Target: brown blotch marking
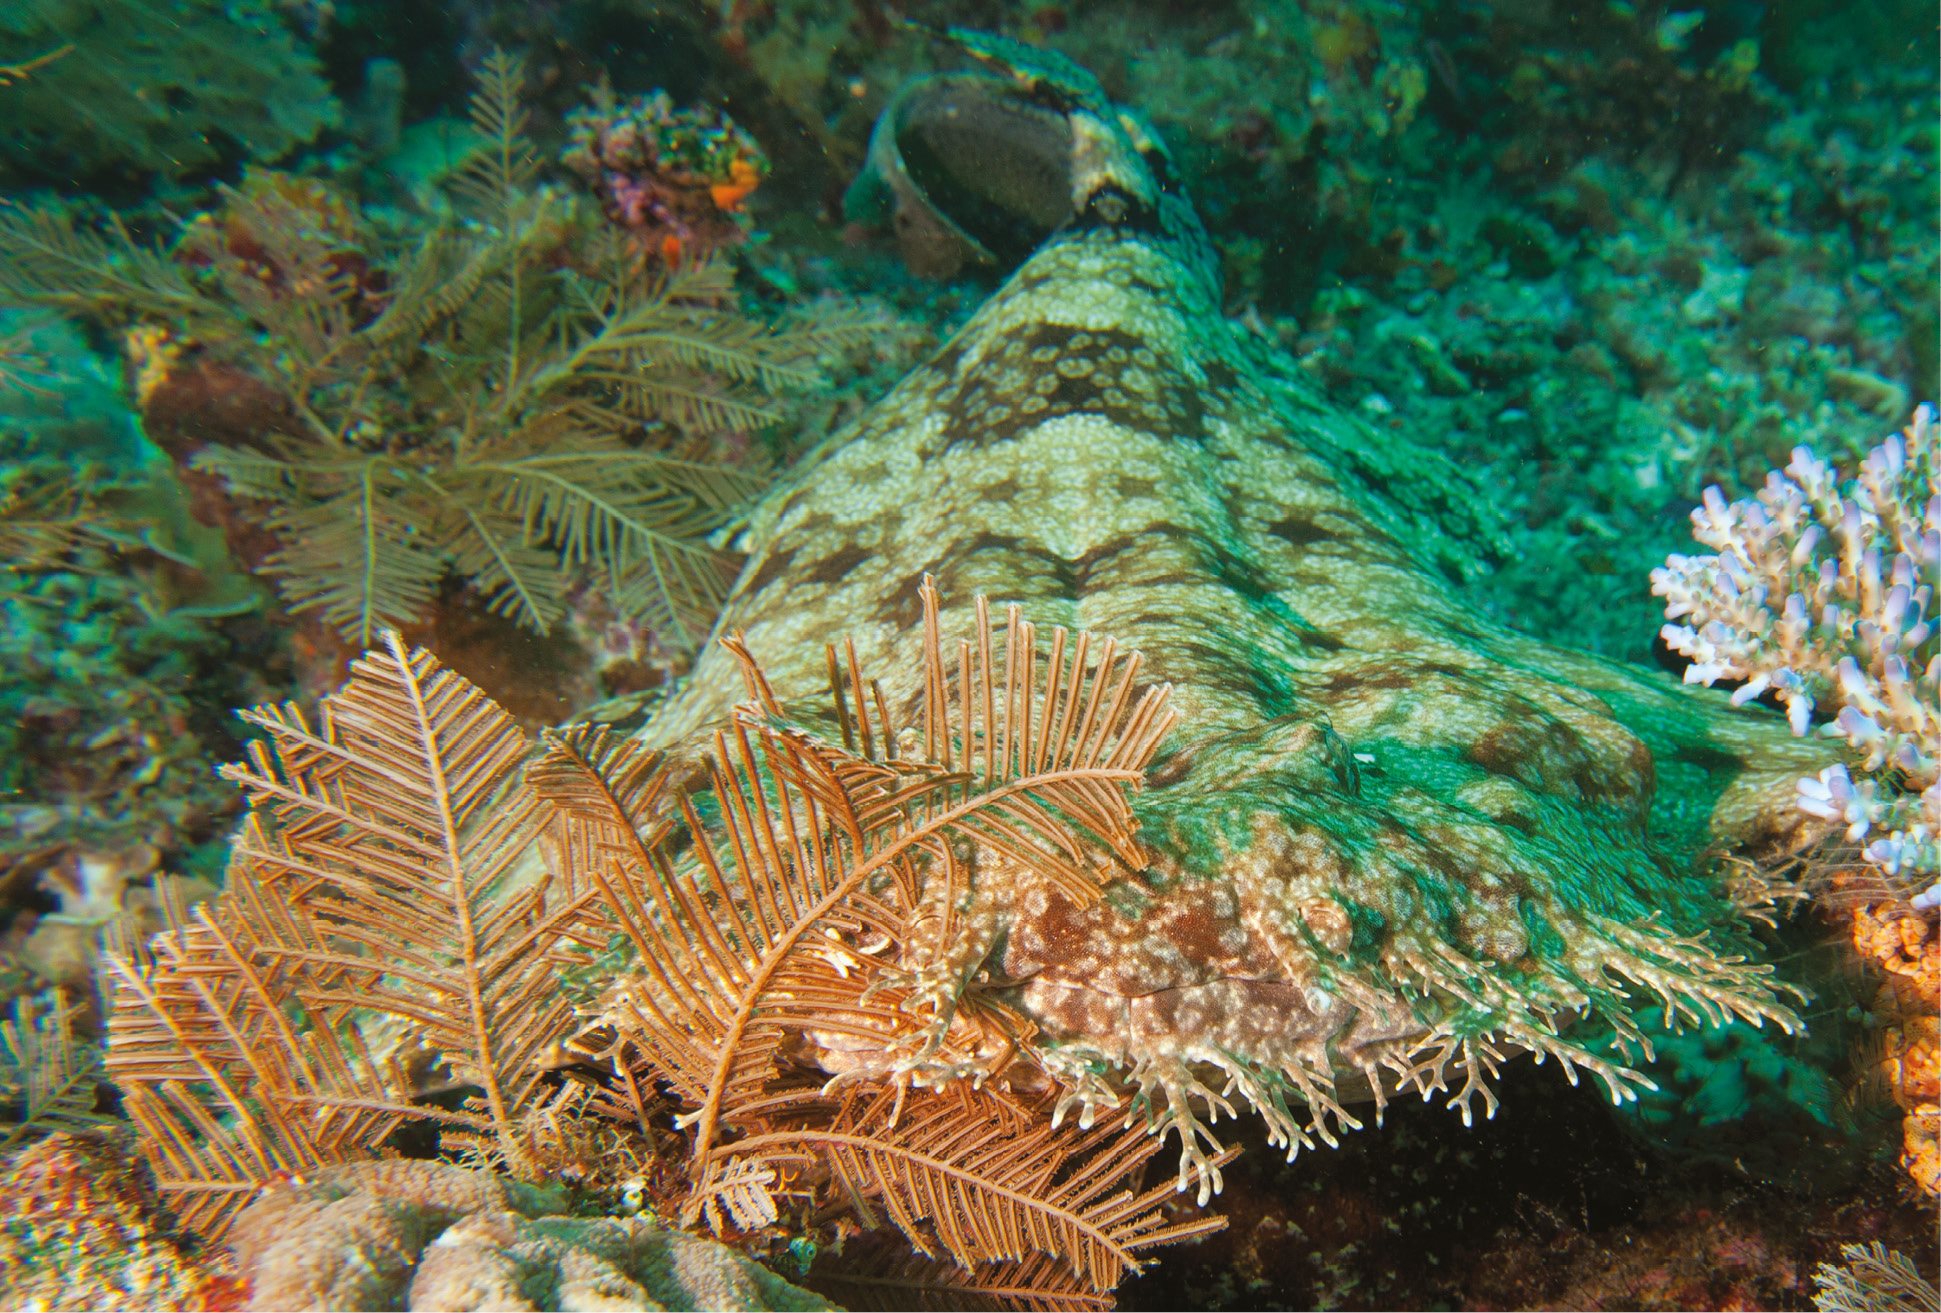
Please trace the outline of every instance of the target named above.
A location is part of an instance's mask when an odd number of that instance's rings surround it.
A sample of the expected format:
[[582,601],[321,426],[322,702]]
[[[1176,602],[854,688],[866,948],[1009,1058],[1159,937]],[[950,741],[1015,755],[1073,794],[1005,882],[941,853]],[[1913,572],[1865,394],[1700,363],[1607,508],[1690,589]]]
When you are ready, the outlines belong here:
[[803,573],[804,580],[831,586],[840,583],[857,567],[871,560],[875,553],[854,543],[845,543],[819,558]]
[[1631,777],[1638,782],[1635,788],[1627,791],[1636,793],[1646,799],[1655,796],[1657,787],[1655,758],[1649,747],[1641,740],[1633,739],[1628,757],[1628,765]]
[[1431,832],[1418,836],[1395,827],[1384,827],[1383,841],[1385,846],[1441,877],[1450,893],[1454,914],[1459,916],[1469,902],[1462,895],[1468,891],[1473,872],[1444,846],[1450,841]]
[[931,566],[938,590],[945,596],[972,596],[979,592],[1001,595],[1002,600],[1022,605],[1041,600],[1071,601],[1076,597],[1073,567],[1059,555],[1027,539],[985,530],[966,542],[952,548]]
[[759,595],[789,570],[796,556],[795,548],[772,548],[761,560],[760,564],[752,575],[748,576],[738,591],[739,595]]
[[1047,891],[1047,905],[1037,916],[1021,916],[1010,935],[1012,948],[1020,951],[1021,961],[1007,956],[1005,966],[1008,973],[1049,971],[1055,975],[1057,966],[1088,959],[1095,936],[1106,928],[1064,896],[1054,891]]
[[1158,497],[1159,488],[1156,480],[1121,473],[1115,477],[1114,491],[1123,500],[1136,500]]
[[[1207,670],[1245,676],[1245,670],[1235,670],[1233,648],[1226,643],[1195,640],[1183,633],[1167,644],[1164,656],[1170,664],[1176,657],[1182,659],[1181,664],[1198,663]],[[1229,691],[1252,695],[1256,692],[1254,684],[1244,678],[1222,680],[1222,685]],[[1204,680],[1208,677],[1203,674],[1197,678]]]
[[935,354],[929,363],[930,368],[945,376],[955,376],[970,345],[965,337],[955,337]]
[[908,632],[921,622],[923,616],[921,599],[918,594],[918,581],[912,580],[907,585],[888,594],[887,599],[878,605],[878,614],[900,632]]
[[1727,751],[1699,743],[1681,743],[1674,748],[1673,755],[1678,761],[1698,767],[1709,774],[1740,770],[1743,766],[1740,758]]
[[1343,698],[1356,693],[1365,686],[1364,676],[1352,671],[1342,671],[1331,676],[1320,691],[1323,696],[1334,698]]
[[835,523],[834,517],[826,512],[814,511],[805,516],[798,524],[787,526],[786,536],[799,540],[812,540],[821,536]]
[[1527,837],[1534,837],[1538,828],[1534,819],[1514,809],[1506,808],[1490,816],[1492,820],[1499,825],[1512,829]]
[[[945,442],[933,454],[941,455],[961,446],[976,450],[1013,439],[1049,420],[1074,414],[1097,415],[1128,430],[1202,443],[1206,440],[1204,407],[1198,390],[1175,371],[1144,365],[1157,385],[1149,398],[1137,398],[1123,387],[1123,372],[1136,364],[1140,351],[1152,354],[1141,337],[1118,329],[1086,329],[1060,324],[1039,323],[1014,333],[997,352],[983,362],[983,368],[943,400]],[[994,406],[1007,408],[1002,417],[991,414]],[[1037,388],[1048,379],[1051,386],[1041,393]],[[1038,408],[1026,409],[1028,399]]]
[[1074,585],[1080,596],[1096,590],[1095,578],[1111,567],[1119,556],[1142,549],[1141,535],[1134,534],[1116,538],[1087,550],[1071,563]]
[[1608,763],[1601,761],[1590,745],[1574,728],[1527,705],[1522,706],[1523,719],[1502,722],[1481,736],[1464,754],[1466,760],[1493,774],[1509,778],[1539,792],[1556,794],[1567,789],[1590,803],[1631,796],[1635,791],[1628,783],[1613,779]]
[[1169,632],[1178,628],[1181,618],[1177,611],[1144,610],[1117,621],[1120,628],[1128,630],[1150,626],[1159,628],[1161,632]]
[[1267,526],[1267,532],[1297,548],[1301,548],[1332,539],[1335,535],[1321,527],[1312,519],[1297,513],[1290,514]]
[[1573,754],[1568,779],[1586,801],[1597,803],[1650,797],[1655,785],[1655,764],[1648,746],[1634,739],[1627,750],[1624,770],[1614,770],[1575,729],[1558,725],[1568,737],[1567,745],[1560,743],[1560,748]]
[[[1125,566],[1125,572],[1113,582],[1124,587],[1174,582],[1195,572],[1209,576],[1222,585],[1245,596],[1257,596],[1266,591],[1257,575],[1248,569],[1248,564],[1228,559],[1218,537],[1199,529],[1158,521],[1087,550],[1072,563],[1076,579],[1085,587],[1113,566]],[[1134,573],[1142,564],[1148,567],[1145,575]]]
[[1491,774],[1530,784],[1530,759],[1535,745],[1531,727],[1520,721],[1503,721],[1483,734],[1464,753],[1464,759]]
[[1151,936],[1175,949],[1187,963],[1203,965],[1204,977],[1220,975],[1219,963],[1233,961],[1239,954],[1221,944],[1222,932],[1236,925],[1235,909],[1209,884],[1175,891],[1145,918]]
[[1060,325],[1056,330],[1057,336],[1047,335],[1034,345],[1051,345],[1075,359],[1088,360],[1096,366],[1109,366],[1114,373],[1118,367],[1131,361],[1135,352],[1147,343],[1138,335],[1111,328],[1069,330]]
[[1148,786],[1156,789],[1167,787],[1183,780],[1192,769],[1200,754],[1201,743],[1194,743],[1185,746],[1170,755],[1162,755],[1148,773]]
[[1035,561],[1060,573],[1068,576],[1071,568],[1061,555],[1027,538],[985,530],[978,533],[963,549],[962,556],[998,554]]
[[1362,689],[1396,689],[1410,687],[1418,681],[1419,673],[1411,669],[1386,665],[1371,675],[1345,671],[1332,675],[1324,689],[1329,696],[1340,696]]
[[1243,555],[1221,550],[1217,544],[1209,541],[1208,556],[1205,563],[1208,570],[1220,583],[1236,595],[1250,602],[1258,602],[1272,591],[1265,575],[1251,554]]

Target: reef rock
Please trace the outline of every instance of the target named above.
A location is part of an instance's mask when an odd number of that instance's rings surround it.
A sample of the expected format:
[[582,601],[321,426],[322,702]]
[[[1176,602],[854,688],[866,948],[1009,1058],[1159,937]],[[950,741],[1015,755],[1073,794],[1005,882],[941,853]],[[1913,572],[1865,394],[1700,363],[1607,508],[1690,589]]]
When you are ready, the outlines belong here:
[[267,1191],[238,1217],[228,1237],[250,1289],[250,1308],[369,1310],[820,1310],[834,1307],[724,1245],[640,1218],[550,1216],[545,1190],[435,1161],[385,1161],[332,1168]]

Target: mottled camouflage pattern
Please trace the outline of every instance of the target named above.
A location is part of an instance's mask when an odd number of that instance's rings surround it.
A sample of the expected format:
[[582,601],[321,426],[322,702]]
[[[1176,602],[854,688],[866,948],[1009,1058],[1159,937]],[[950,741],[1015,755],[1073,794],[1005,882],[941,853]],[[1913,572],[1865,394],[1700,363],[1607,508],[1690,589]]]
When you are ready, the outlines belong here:
[[[1073,123],[1075,219],[1042,246],[960,333],[759,508],[746,537],[750,555],[721,626],[741,631],[778,692],[808,709],[827,699],[826,645],[850,638],[903,725],[915,722],[921,689],[919,579],[930,572],[944,596],[947,639],[980,593],[1038,623],[1087,629],[1143,652],[1151,677],[1171,682],[1182,719],[1137,804],[1157,862],[1086,910],[1026,881],[985,888],[992,975],[1017,982],[1010,997],[1042,1027],[1043,1058],[1089,1115],[1130,1082],[1208,1185],[1199,1121],[1219,1098],[1195,1080],[1217,1069],[1294,1148],[1353,1120],[1336,1100],[1452,1080],[1466,1118],[1499,1049],[1526,1048],[1592,1068],[1620,1098],[1636,1074],[1557,1033],[1586,1005],[1628,1030],[1621,979],[1715,1021],[1728,1012],[1791,1022],[1754,969],[1691,937],[1730,923],[1701,855],[1710,845],[1774,846],[1796,829],[1792,782],[1827,760],[1772,717],[1730,711],[1723,697],[1517,634],[1483,618],[1452,582],[1488,521],[1456,470],[1334,409],[1293,365],[1221,315],[1205,238],[1141,128],[1075,75],[1053,92],[993,84],[993,94],[1036,96]],[[662,744],[695,744],[744,693],[734,661],[713,650],[646,731]]]

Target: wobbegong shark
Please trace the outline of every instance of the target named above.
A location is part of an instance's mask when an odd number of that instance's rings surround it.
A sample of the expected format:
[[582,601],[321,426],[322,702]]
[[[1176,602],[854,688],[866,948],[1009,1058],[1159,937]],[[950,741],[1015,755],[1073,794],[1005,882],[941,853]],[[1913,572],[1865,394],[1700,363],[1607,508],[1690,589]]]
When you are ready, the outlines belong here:
[[[1441,455],[1348,415],[1261,337],[1222,315],[1214,251],[1155,132],[1070,61],[998,39],[957,34],[991,69],[918,81],[886,110],[852,199],[948,257],[1019,258],[1007,280],[948,343],[772,490],[747,520],[744,566],[716,632],[741,635],[776,691],[809,718],[828,688],[828,647],[850,641],[892,716],[909,725],[920,713],[921,582],[929,576],[948,605],[983,596],[1038,623],[1111,636],[1171,688],[1180,717],[1135,805],[1153,860],[1085,907],[1024,871],[978,878],[963,920],[962,979],[996,990],[1035,1027],[1018,1060],[1058,1094],[1061,1115],[1135,1117],[1180,1141],[1182,1187],[1219,1188],[1213,1121],[1250,1104],[1288,1155],[1354,1128],[1398,1091],[1443,1096],[1464,1118],[1496,1110],[1490,1079],[1518,1051],[1592,1075],[1619,1102],[1647,1083],[1646,1006],[1686,1023],[1797,1022],[1745,939],[1713,866],[1718,853],[1775,853],[1800,839],[1794,782],[1827,764],[1826,751],[1712,693],[1523,634],[1487,618],[1461,586],[1483,563],[1493,521],[1471,479]],[[740,663],[716,646],[639,732],[658,746],[696,745],[745,695]]]

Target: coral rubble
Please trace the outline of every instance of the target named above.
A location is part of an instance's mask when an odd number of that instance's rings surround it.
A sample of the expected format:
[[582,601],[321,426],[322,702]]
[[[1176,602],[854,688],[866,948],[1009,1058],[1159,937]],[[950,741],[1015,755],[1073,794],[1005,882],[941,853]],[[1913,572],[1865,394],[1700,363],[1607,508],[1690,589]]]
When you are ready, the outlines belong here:
[[180,1309],[222,1310],[241,1308],[245,1290],[226,1254],[202,1250],[166,1225],[151,1186],[133,1160],[125,1133],[53,1134],[10,1159],[0,1174],[0,1303],[9,1308],[84,1308],[106,1310]]

